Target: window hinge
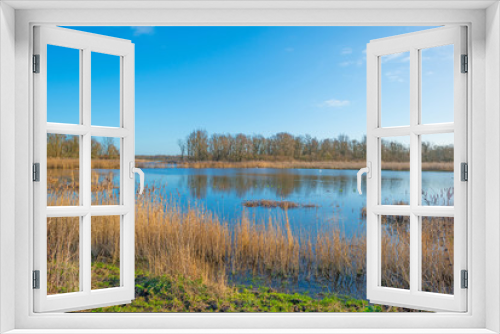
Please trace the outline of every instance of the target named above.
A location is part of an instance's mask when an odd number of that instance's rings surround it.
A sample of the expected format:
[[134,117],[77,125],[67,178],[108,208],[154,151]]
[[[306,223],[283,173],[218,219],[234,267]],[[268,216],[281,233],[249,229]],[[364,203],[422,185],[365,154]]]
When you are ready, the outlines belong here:
[[38,54],[34,54],[33,57],[33,73],[40,73],[40,55]]
[[32,284],[33,289],[40,289],[40,271],[38,270],[34,270],[33,273],[33,286]]
[[467,289],[468,287],[468,271],[466,270],[462,270],[461,273],[461,288],[463,289]]
[[33,181],[38,182],[40,181],[40,164],[38,163],[34,163],[33,166]]
[[466,163],[461,163],[461,181],[468,181],[468,164]]
[[462,54],[461,57],[461,73],[468,73],[468,55]]

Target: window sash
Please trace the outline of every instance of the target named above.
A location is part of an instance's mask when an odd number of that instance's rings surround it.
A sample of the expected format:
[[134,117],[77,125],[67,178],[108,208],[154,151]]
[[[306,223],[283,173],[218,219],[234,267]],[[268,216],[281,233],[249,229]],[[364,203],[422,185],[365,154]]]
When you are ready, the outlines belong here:
[[[35,312],[64,312],[130,302],[134,297],[134,258],[135,180],[129,177],[129,162],[134,162],[134,45],[129,41],[61,28],[40,26],[35,28],[34,43],[34,54],[40,54],[40,72],[34,75],[34,161],[40,163],[40,182],[34,183],[34,270],[40,270],[40,289],[33,290]],[[80,50],[80,124],[47,123],[47,45],[53,45]],[[79,239],[80,249],[79,254],[80,292],[47,295],[47,217],[80,217]],[[47,177],[45,173],[47,164],[47,133],[79,135],[80,149],[79,165],[80,181],[78,206],[47,207]],[[120,128],[91,126],[91,52],[97,52],[120,56]],[[91,290],[91,216],[120,215],[120,287],[97,290]],[[107,206],[91,205],[91,136],[102,136],[120,138],[120,204]]]
[[[367,297],[371,302],[418,309],[465,312],[467,308],[467,289],[461,289],[460,278],[460,271],[467,268],[467,183],[460,180],[460,164],[467,161],[467,99],[467,76],[460,72],[461,54],[466,54],[466,27],[455,26],[434,29],[371,41],[367,47],[367,161],[372,165],[372,176],[367,182]],[[420,50],[450,44],[454,44],[454,123],[420,125]],[[421,272],[421,235],[420,220],[421,216],[442,217],[454,217],[454,295],[447,295],[420,291],[422,277]],[[454,207],[430,207],[420,205],[421,191],[421,134],[454,133]],[[381,56],[410,51],[410,126],[381,128],[380,88],[381,82]],[[385,287],[381,286],[381,215],[408,215],[410,219],[410,290],[405,290]],[[381,205],[381,138],[405,135],[410,137],[410,204],[401,206],[391,205]]]

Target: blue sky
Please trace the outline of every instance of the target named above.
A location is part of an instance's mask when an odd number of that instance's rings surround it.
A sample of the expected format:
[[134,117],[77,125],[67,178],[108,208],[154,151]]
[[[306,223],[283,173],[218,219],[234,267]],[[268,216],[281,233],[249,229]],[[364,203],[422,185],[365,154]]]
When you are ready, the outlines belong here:
[[[79,30],[132,40],[135,44],[136,60],[136,154],[175,154],[179,152],[177,141],[194,129],[203,128],[209,132],[259,134],[267,136],[284,131],[297,135],[309,134],[320,138],[335,137],[342,132],[353,138],[361,138],[366,132],[366,71],[365,48],[369,40],[427,29],[429,27],[71,27]],[[48,121],[78,123],[78,52],[50,46],[48,60]],[[422,118],[424,122],[437,122],[452,121],[452,69],[453,63],[450,57],[451,45],[423,52],[422,80],[425,85],[422,92]],[[116,56],[92,54],[92,125],[119,126],[119,62]],[[409,114],[408,74],[409,62],[405,54],[386,56],[382,63],[382,126],[406,125]]]

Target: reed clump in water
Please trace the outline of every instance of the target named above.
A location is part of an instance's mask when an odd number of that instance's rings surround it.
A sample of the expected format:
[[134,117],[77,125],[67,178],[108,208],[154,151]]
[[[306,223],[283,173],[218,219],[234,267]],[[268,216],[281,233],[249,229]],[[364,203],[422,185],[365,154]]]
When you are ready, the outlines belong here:
[[301,208],[317,208],[319,205],[309,203],[303,204],[291,201],[286,201],[266,200],[247,200],[242,203],[243,206],[252,208],[256,207],[275,208],[280,208],[286,210],[286,209]]

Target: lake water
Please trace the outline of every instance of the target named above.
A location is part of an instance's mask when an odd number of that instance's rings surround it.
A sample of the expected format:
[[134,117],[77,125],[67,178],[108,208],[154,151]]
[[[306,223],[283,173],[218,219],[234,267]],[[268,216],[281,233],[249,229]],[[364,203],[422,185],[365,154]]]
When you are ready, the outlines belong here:
[[[247,208],[241,204],[248,200],[284,200],[296,202],[300,204],[314,204],[314,208],[296,208],[288,210],[288,216],[293,230],[313,230],[322,224],[339,223],[345,230],[348,235],[358,230],[359,224],[362,220],[361,211],[366,205],[366,181],[362,182],[363,196],[357,192],[357,170],[280,169],[266,169],[262,168],[244,169],[188,169],[168,168],[164,169],[145,169],[145,184],[161,186],[167,194],[178,200],[181,206],[201,205],[230,223],[241,216],[243,211],[260,221],[264,221],[270,216],[280,216],[281,208]],[[382,171],[382,204],[391,204],[402,201],[409,203],[409,171]],[[437,198],[440,205],[453,205],[453,197],[445,199],[440,194],[453,187],[453,172],[424,172],[422,176],[422,188],[427,193],[423,200],[423,204],[427,203],[426,198]]]
[[[357,170],[280,169],[266,169],[262,168],[246,169],[201,169],[175,168],[155,169],[144,169],[146,185],[154,187],[177,202],[181,208],[197,205],[204,207],[222,220],[227,221],[230,226],[239,220],[244,213],[258,224],[263,224],[271,217],[278,221],[284,221],[284,210],[279,208],[245,207],[241,204],[248,200],[285,200],[303,204],[314,204],[312,208],[300,208],[289,209],[287,213],[292,231],[296,234],[306,232],[313,236],[321,231],[322,227],[334,224],[348,237],[355,234],[364,235],[366,226],[362,211],[366,204],[366,183],[363,178],[363,196],[357,192]],[[453,172],[422,172],[423,205],[453,205]],[[382,204],[391,204],[399,202],[409,203],[409,171],[382,171]],[[317,292],[334,291],[360,298],[365,298],[365,276],[354,282],[348,282],[341,286],[325,287],[325,282],[299,280],[291,290],[303,292]],[[229,278],[236,283],[255,284],[255,277],[237,275]],[[105,175],[111,170],[99,170]],[[275,282],[266,282],[266,285],[278,284]],[[115,170],[115,182],[119,181]]]

